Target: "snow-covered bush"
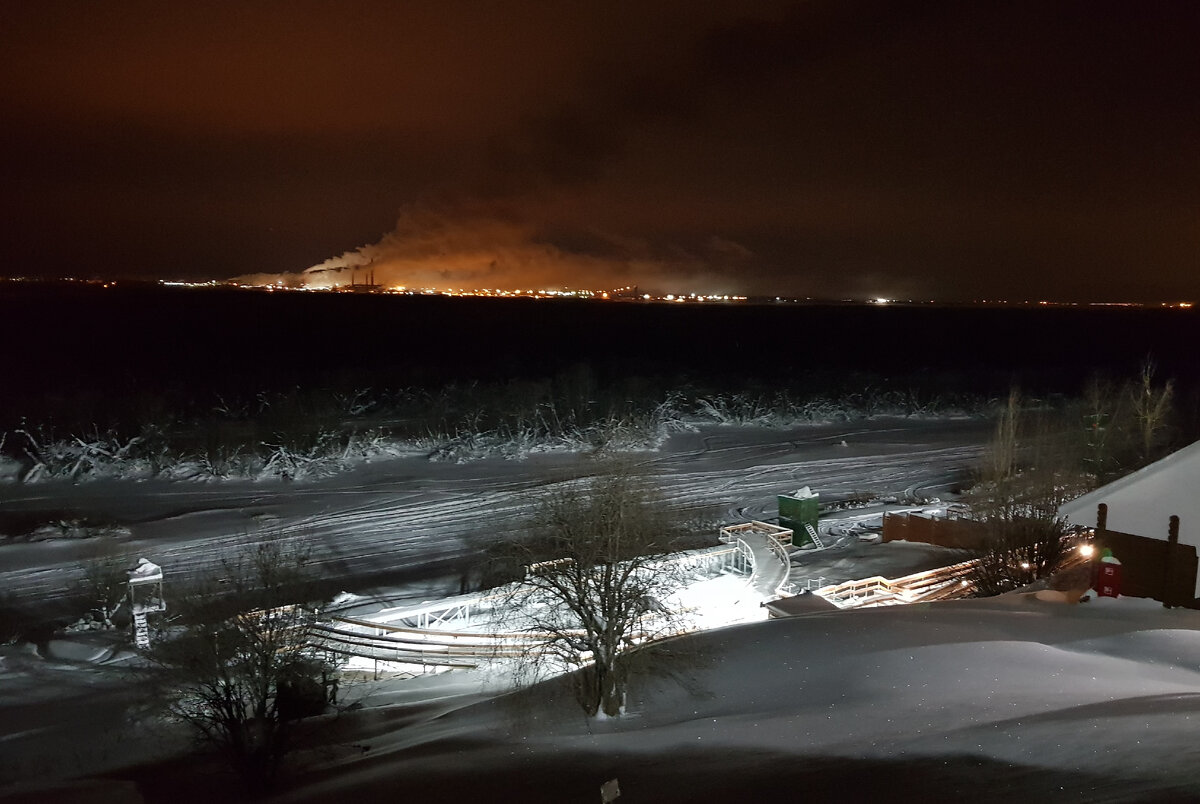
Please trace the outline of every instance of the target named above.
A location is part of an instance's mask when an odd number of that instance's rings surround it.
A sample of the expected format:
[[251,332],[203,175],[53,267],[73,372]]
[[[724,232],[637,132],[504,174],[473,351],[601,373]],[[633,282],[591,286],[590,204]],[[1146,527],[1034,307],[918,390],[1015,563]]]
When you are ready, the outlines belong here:
[[156,475],[171,462],[168,449],[154,431],[147,430],[135,437],[123,437],[112,431],[101,432],[97,429],[89,434],[75,435],[65,438],[56,438],[45,432],[21,429],[14,432],[23,439],[23,451],[31,463],[21,480],[32,482],[47,478],[77,479],[102,476],[119,477],[147,477]]
[[306,554],[289,551],[274,540],[246,546],[238,555],[222,560],[218,578],[176,603],[183,626],[144,653],[147,662],[140,668],[149,691],[171,717],[191,727],[202,741],[221,751],[255,798],[266,794],[277,780],[287,754],[298,746],[301,718],[324,711],[328,694],[323,684],[332,668],[327,656],[316,650],[305,636],[316,615],[306,602],[315,599]]
[[295,388],[240,397],[216,397],[216,403],[181,421],[160,415],[161,424],[130,432],[98,427],[61,437],[48,428],[24,427],[0,443],[0,480],[87,480],[96,478],[245,479],[274,478],[296,480],[324,477],[380,456],[425,454],[432,460],[468,461],[488,457],[519,459],[539,451],[624,452],[657,448],[669,435],[706,423],[775,427],[853,420],[878,415],[929,415],[961,412],[969,405],[954,406],[946,397],[911,389],[891,390],[867,383],[862,390],[838,395],[806,394],[771,387],[727,392],[690,388],[676,389],[634,378],[607,387],[584,369],[574,369],[550,379],[452,384],[436,388],[321,390]]
[[321,434],[313,445],[306,449],[297,449],[285,444],[263,443],[264,453],[261,467],[257,473],[259,477],[276,477],[286,480],[298,480],[329,476],[348,469],[371,458],[383,455],[399,455],[405,452],[401,444],[378,430],[345,433],[330,431]]
[[32,541],[41,541],[55,539],[97,539],[127,536],[131,533],[126,526],[92,522],[86,519],[72,518],[58,518],[40,525],[27,534],[26,538]]
[[983,400],[973,398],[951,399],[935,394],[926,394],[914,389],[886,390],[867,385],[863,390],[832,396],[823,395],[799,396],[789,390],[747,391],[728,393],[705,394],[696,398],[693,407],[693,414],[698,420],[729,425],[787,427],[806,424],[851,421],[879,416],[975,415],[983,409]]
[[642,407],[632,403],[601,416],[591,412],[587,415],[553,406],[528,414],[514,414],[514,418],[490,429],[481,429],[482,416],[473,413],[449,432],[428,432],[410,443],[433,460],[467,461],[488,457],[519,459],[538,452],[563,451],[589,452],[634,451],[655,448],[672,433],[688,429],[692,426],[680,412],[679,398],[674,395],[656,405]]

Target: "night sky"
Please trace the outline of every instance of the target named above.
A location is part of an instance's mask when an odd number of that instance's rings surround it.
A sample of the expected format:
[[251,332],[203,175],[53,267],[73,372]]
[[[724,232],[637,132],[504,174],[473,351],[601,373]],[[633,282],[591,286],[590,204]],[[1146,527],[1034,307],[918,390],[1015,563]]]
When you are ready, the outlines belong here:
[[0,213],[0,275],[207,278],[302,272],[311,284],[349,281],[343,266],[372,264],[379,282],[446,287],[613,287],[633,282],[648,289],[825,297],[978,298],[1160,301],[1200,297],[1200,4],[1189,2],[710,2],[193,2],[40,2],[8,3],[0,20]]

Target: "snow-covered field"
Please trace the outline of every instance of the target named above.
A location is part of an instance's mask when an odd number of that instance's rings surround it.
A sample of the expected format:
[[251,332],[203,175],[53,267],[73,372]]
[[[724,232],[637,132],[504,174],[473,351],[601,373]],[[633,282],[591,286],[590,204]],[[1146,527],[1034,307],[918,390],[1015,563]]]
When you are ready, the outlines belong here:
[[[332,717],[324,742],[298,754],[289,801],[462,800],[599,801],[601,783],[617,778],[624,801],[741,801],[779,798],[1000,801],[1033,794],[1080,801],[1185,800],[1200,794],[1192,714],[1200,711],[1200,614],[1136,600],[1094,600],[1074,607],[1014,597],[825,613],[795,619],[732,625],[661,644],[659,658],[634,677],[627,715],[614,720],[585,721],[559,682],[511,694],[503,672],[467,671],[346,686],[364,707]],[[333,582],[380,600],[420,600],[457,590],[446,571],[497,534],[517,529],[532,493],[587,467],[580,456],[544,456],[517,463],[428,464],[399,458],[310,484],[227,483],[217,486],[162,483],[0,486],[5,509],[32,512],[55,506],[102,515],[126,528],[108,538],[163,565],[168,583],[210,565],[240,539],[284,537],[308,544]],[[179,734],[145,709],[126,680],[124,655],[99,634],[0,649],[0,790],[30,801],[65,800],[44,790],[65,779],[107,772],[106,781],[71,787],[75,800],[125,800],[138,791],[147,801],[223,801],[237,790],[202,761],[119,770],[140,761],[178,756],[186,747]],[[723,521],[770,517],[778,494],[809,484],[826,499],[871,495],[944,496],[976,459],[987,428],[975,422],[879,421],[863,425],[778,431],[722,427],[678,436],[642,461],[658,472],[667,496],[683,512],[709,505]],[[93,538],[0,544],[0,582],[24,596],[54,596],[72,576]],[[931,549],[902,544],[875,545],[849,540],[847,546],[808,556],[801,570],[832,581],[878,574],[896,576],[939,563]],[[831,515],[849,521],[864,514],[854,509]],[[720,595],[737,597],[722,578]]]
[[[167,587],[210,572],[238,541],[285,539],[308,548],[328,583],[358,592],[375,585],[392,589],[397,583],[454,576],[481,547],[522,527],[532,499],[548,485],[595,470],[595,460],[581,453],[534,455],[523,461],[492,459],[462,463],[434,462],[415,456],[379,460],[335,476],[301,483],[230,481],[211,483],[100,480],[89,482],[47,481],[31,485],[0,483],[0,512],[33,520],[77,519],[119,528],[107,540],[67,538],[0,543],[0,588],[26,600],[61,596],[100,544],[133,562],[142,555],[165,567]],[[850,424],[805,426],[782,431],[755,427],[713,426],[674,435],[657,451],[633,455],[638,465],[656,475],[666,499],[685,517],[704,512],[725,523],[776,515],[776,496],[809,484],[827,501],[858,495],[944,496],[949,488],[963,481],[976,462],[990,426],[979,420],[880,419]],[[457,592],[459,577],[450,577],[447,583]]]
[[302,802],[330,800],[385,801],[399,792],[422,801],[442,794],[483,801],[503,790],[503,801],[599,801],[600,784],[616,777],[625,801],[752,801],[808,797],[820,800],[1014,800],[1035,796],[1072,801],[1185,800],[1200,794],[1194,714],[1200,719],[1200,614],[1133,599],[1097,600],[1074,606],[1012,595],[998,599],[828,613],[731,627],[691,636],[666,645],[670,657],[634,679],[628,714],[618,719],[586,722],[573,707],[569,692],[554,684],[502,697],[433,697],[436,703],[365,711],[347,720],[342,740],[361,747],[309,776],[285,801]]
[[[1072,606],[1013,594],[1002,598],[826,613],[722,628],[661,644],[659,659],[634,676],[627,714],[619,718],[589,722],[579,714],[569,691],[556,681],[515,693],[500,693],[504,679],[473,671],[359,686],[366,707],[330,718],[327,740],[296,755],[292,787],[279,795],[286,802],[429,800],[599,802],[601,784],[617,778],[622,801],[690,802],[792,799],[914,801],[971,800],[1145,801],[1194,800],[1200,788],[1193,716],[1200,717],[1200,614],[1135,599],[1095,600]],[[48,782],[66,765],[85,762],[87,750],[64,742],[43,761],[38,791],[26,786],[17,801],[130,800],[139,787],[147,801],[226,801],[236,789],[202,763],[131,769],[65,788]],[[110,760],[133,760],[163,733],[141,725],[104,733],[91,706],[64,706],[84,701],[78,682],[64,701],[45,691],[30,691]],[[76,674],[89,677],[100,667],[75,656]],[[5,656],[6,699],[14,670],[11,650]],[[66,788],[74,798],[56,798]]]

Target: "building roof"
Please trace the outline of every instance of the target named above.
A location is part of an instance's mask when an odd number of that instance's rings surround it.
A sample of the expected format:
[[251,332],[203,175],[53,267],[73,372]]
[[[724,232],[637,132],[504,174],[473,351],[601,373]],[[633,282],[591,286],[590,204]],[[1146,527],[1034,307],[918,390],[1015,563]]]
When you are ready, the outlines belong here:
[[139,584],[155,582],[161,582],[163,577],[161,567],[151,562],[147,558],[139,558],[137,566],[133,569],[128,571],[129,584]]
[[762,604],[775,617],[788,617],[824,611],[838,610],[838,606],[830,601],[819,595],[808,592],[803,592],[797,595],[779,599]]
[[1167,540],[1169,517],[1176,514],[1180,519],[1179,542],[1200,548],[1200,440],[1156,462],[1061,506],[1057,513],[1075,525],[1092,526],[1096,525],[1097,507],[1101,502],[1107,505],[1107,529],[1146,537]]

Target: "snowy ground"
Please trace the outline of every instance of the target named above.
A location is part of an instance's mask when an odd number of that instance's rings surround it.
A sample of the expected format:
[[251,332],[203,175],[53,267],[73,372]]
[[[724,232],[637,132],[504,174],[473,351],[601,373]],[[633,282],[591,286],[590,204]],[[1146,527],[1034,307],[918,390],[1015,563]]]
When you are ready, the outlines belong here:
[[[44,482],[32,486],[0,482],[0,515],[34,521],[66,516],[118,526],[105,545],[134,561],[142,555],[165,567],[168,596],[171,585],[211,571],[238,541],[282,538],[307,547],[331,586],[358,592],[421,580],[443,579],[461,569],[481,546],[521,527],[534,495],[551,484],[594,470],[594,461],[584,454],[535,455],[523,461],[492,459],[461,464],[435,463],[416,457],[388,459],[330,478],[303,483],[228,481],[212,483],[149,481]],[[877,494],[943,496],[974,467],[990,428],[978,420],[882,419],[841,425],[806,426],[783,431],[752,427],[714,426],[675,435],[657,452],[636,454],[635,461],[658,476],[666,498],[684,516],[702,511],[728,523],[776,515],[776,496],[809,485],[826,500]],[[80,562],[96,553],[99,539],[60,539],[45,541],[0,543],[0,588],[26,600],[61,597],[80,572]]]
[[[1200,795],[1196,718],[1200,718],[1200,612],[1165,609],[1151,601],[1094,599],[1079,605],[1042,602],[1026,594],[1002,598],[835,612],[733,626],[662,643],[659,658],[634,676],[627,714],[617,719],[585,721],[560,682],[503,695],[504,677],[476,671],[358,686],[366,708],[330,717],[326,742],[297,754],[287,802],[431,800],[597,802],[601,783],[617,778],[624,802],[766,801],[780,799],[916,801],[970,799],[985,802],[1052,798],[1058,801],[1189,801]],[[229,800],[236,788],[202,761],[127,769],[87,783],[14,793],[14,801],[198,801]],[[107,745],[109,753],[145,748],[113,735]],[[98,728],[78,714],[73,725],[94,736]],[[75,671],[86,675],[97,666],[80,661]]]
[[[617,777],[624,801],[741,801],[752,795],[929,800],[966,795],[988,801],[1046,792],[1066,800],[1153,800],[1200,795],[1191,715],[1200,711],[1200,614],[1128,599],[1069,606],[1016,598],[844,612],[730,626],[665,644],[673,657],[635,679],[628,715],[613,721],[585,722],[559,685],[503,696],[509,677],[497,671],[456,672],[412,680],[364,684],[346,692],[363,697],[365,708],[336,717],[328,745],[300,755],[294,801],[445,797],[534,801],[597,801],[601,782]],[[57,506],[104,514],[129,530],[115,541],[164,564],[169,579],[211,562],[245,534],[283,535],[311,545],[328,574],[342,586],[392,601],[435,598],[457,582],[438,559],[461,559],[483,540],[517,527],[532,493],[587,466],[579,456],[546,456],[519,463],[423,464],[398,459],[311,484],[168,484],[0,486],[4,510],[35,511]],[[809,484],[826,499],[862,494],[944,496],[976,459],[987,430],[977,423],[896,421],[780,432],[748,428],[717,428],[678,437],[644,461],[660,472],[668,496],[683,509],[709,505],[730,522],[773,515],[776,495]],[[29,646],[0,647],[0,794],[181,753],[181,735],[145,712],[126,679],[123,656],[102,634],[53,640],[38,651]],[[892,577],[946,562],[931,547],[845,540],[843,547],[805,555],[795,573],[834,581],[880,574]],[[0,582],[22,595],[54,595],[75,569],[88,539],[0,545]],[[146,800],[208,800],[227,797],[226,782],[192,761],[116,774],[138,780]],[[854,509],[836,515],[842,524],[879,513]],[[410,579],[400,587],[383,584],[391,572]],[[716,595],[738,598],[728,579]],[[94,786],[81,800],[101,800]]]
[[400,792],[419,801],[442,794],[489,801],[502,789],[504,801],[598,801],[600,784],[617,777],[624,801],[743,801],[807,796],[822,800],[946,800],[967,796],[980,801],[1010,801],[1035,795],[1073,801],[1193,800],[1200,792],[1194,717],[1200,718],[1200,614],[1133,599],[1096,600],[1073,606],[1016,595],[1000,599],[838,612],[724,628],[670,642],[671,659],[635,678],[628,715],[618,719],[585,722],[572,707],[569,692],[554,684],[502,697],[449,696],[408,710],[402,703],[346,719],[342,740],[360,746],[324,768],[313,768],[286,801],[385,801]]

